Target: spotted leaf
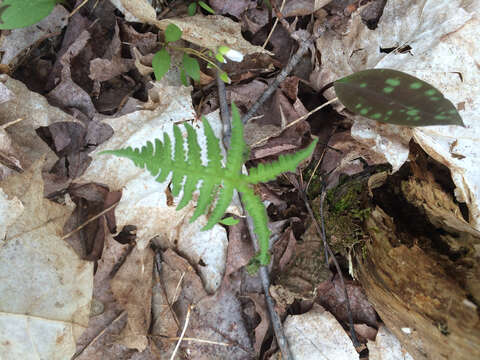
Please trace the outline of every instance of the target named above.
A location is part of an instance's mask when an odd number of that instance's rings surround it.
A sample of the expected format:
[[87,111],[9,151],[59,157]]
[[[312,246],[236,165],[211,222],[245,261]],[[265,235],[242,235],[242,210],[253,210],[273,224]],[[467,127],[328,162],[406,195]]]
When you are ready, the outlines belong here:
[[399,71],[388,69],[371,69],[358,72],[338,80],[334,84],[335,91],[340,101],[347,109],[356,114],[378,121],[393,124],[409,126],[450,125],[459,125],[464,126],[462,119],[452,102],[445,98],[440,91],[429,84],[415,77]]

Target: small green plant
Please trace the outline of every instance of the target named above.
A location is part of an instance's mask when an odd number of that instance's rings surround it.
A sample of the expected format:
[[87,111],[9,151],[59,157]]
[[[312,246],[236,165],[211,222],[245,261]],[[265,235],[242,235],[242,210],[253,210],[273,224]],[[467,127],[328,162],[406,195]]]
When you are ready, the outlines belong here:
[[[261,265],[266,265],[270,263],[268,218],[265,208],[259,197],[254,193],[253,185],[272,180],[282,173],[288,171],[294,171],[300,162],[310,156],[316,145],[316,139],[309,146],[293,154],[282,156],[276,161],[251,168],[248,175],[242,174],[242,168],[246,160],[247,147],[243,137],[243,127],[237,107],[232,102],[232,127],[231,144],[227,155],[226,166],[222,167],[222,157],[218,140],[207,120],[203,117],[204,131],[207,142],[208,165],[202,165],[196,130],[186,122],[185,126],[187,134],[186,145],[189,152],[185,154],[183,137],[179,126],[174,126],[174,146],[166,132],[162,141],[157,139],[140,148],[130,148],[103,151],[102,154],[110,154],[131,159],[136,166],[147,169],[159,182],[164,182],[172,172],[172,194],[178,196],[183,187],[183,196],[176,209],[182,209],[192,199],[198,183],[202,180],[196,209],[191,219],[193,221],[206,212],[211,205],[216,202],[208,221],[203,230],[211,229],[216,223],[221,222],[224,214],[232,199],[235,190],[241,193],[247,211],[253,219],[256,234],[258,238],[260,251],[251,261],[249,271],[255,271]],[[375,69],[359,72],[341,79],[334,83],[338,98],[352,112],[377,120],[395,124],[415,126],[456,124],[463,125],[462,120],[452,103],[448,100],[434,87],[408,74],[388,69]],[[172,39],[178,38],[178,32],[171,31],[171,35],[165,35]],[[225,218],[223,223],[232,224],[232,218]],[[366,213],[359,213],[362,218]]]
[[[259,243],[260,251],[251,262],[251,270],[255,271],[259,265],[266,265],[270,262],[269,249],[269,238],[268,219],[265,207],[259,197],[255,194],[252,186],[261,182],[266,182],[274,179],[283,172],[294,171],[300,162],[310,156],[318,140],[313,141],[309,146],[293,154],[281,155],[278,160],[265,164],[259,164],[256,168],[251,168],[248,175],[242,174],[242,168],[246,160],[247,147],[243,135],[243,125],[240,119],[240,115],[236,107],[232,102],[232,126],[231,145],[228,151],[225,168],[222,164],[222,158],[219,142],[207,120],[203,117],[204,132],[207,142],[207,150],[208,164],[202,164],[196,130],[188,122],[184,124],[187,134],[186,143],[188,151],[186,155],[184,148],[184,140],[179,126],[174,126],[174,141],[173,145],[168,134],[164,134],[163,142],[157,139],[153,143],[149,142],[140,149],[134,149],[130,147],[124,149],[103,151],[102,154],[111,154],[132,160],[136,166],[147,169],[158,182],[164,182],[171,172],[172,195],[178,196],[183,187],[183,196],[178,205],[176,210],[182,209],[192,198],[198,182],[202,181],[199,191],[197,206],[190,220],[192,222],[207,211],[216,198],[216,203],[203,230],[208,230],[221,220],[232,199],[235,190],[241,193],[245,208],[252,218]],[[223,222],[232,223],[227,217]]]
[[211,14],[215,14],[215,11],[207,4],[203,1],[195,1],[191,3],[190,3],[188,7],[188,15],[191,16],[195,15],[195,14],[197,10],[197,4],[209,13]]
[[59,0],[4,0],[0,5],[0,29],[4,30],[22,28],[32,25],[40,21],[51,13],[56,4],[60,2]]
[[215,63],[215,58],[221,62],[226,62],[225,57],[238,62],[243,60],[243,55],[237,51],[231,49],[226,46],[220,46],[217,53],[214,58],[213,53],[209,50],[200,51],[190,48],[175,46],[171,44],[181,39],[182,34],[182,30],[174,24],[169,24],[166,28],[164,33],[165,37],[165,46],[153,56],[152,65],[156,80],[159,81],[168,71],[171,65],[171,57],[167,49],[183,51],[182,65],[180,73],[180,79],[185,86],[188,86],[188,78],[192,78],[195,82],[200,80],[200,66],[197,59],[189,55],[197,57],[207,62],[207,67],[217,69],[221,71],[220,79],[229,84],[230,80],[226,72],[221,70]]

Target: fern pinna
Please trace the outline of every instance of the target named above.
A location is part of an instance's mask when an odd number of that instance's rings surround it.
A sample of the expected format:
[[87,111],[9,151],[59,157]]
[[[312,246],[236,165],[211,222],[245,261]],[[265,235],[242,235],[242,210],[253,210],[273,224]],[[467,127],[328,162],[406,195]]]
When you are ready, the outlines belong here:
[[178,205],[177,210],[183,208],[191,200],[200,180],[202,181],[195,211],[190,220],[192,222],[207,211],[214,201],[218,188],[219,190],[215,205],[206,224],[202,230],[208,230],[221,220],[234,195],[234,189],[241,193],[245,208],[252,218],[259,243],[259,252],[252,261],[251,265],[268,265],[270,261],[269,250],[269,238],[268,219],[265,207],[258,196],[254,192],[252,185],[273,180],[283,172],[294,171],[300,162],[310,156],[316,146],[317,140],[313,141],[309,146],[293,154],[282,155],[275,161],[252,168],[248,175],[242,174],[242,168],[246,160],[247,146],[244,140],[243,127],[237,107],[232,102],[232,126],[231,143],[227,155],[226,167],[221,166],[223,158],[219,144],[219,139],[215,137],[213,130],[207,120],[203,117],[204,133],[206,138],[208,163],[204,165],[201,160],[201,152],[195,129],[188,123],[184,124],[187,134],[187,154],[184,149],[184,139],[178,125],[174,126],[174,142],[172,150],[172,142],[168,134],[164,133],[163,142],[157,139],[153,143],[149,142],[140,149],[127,148],[116,150],[108,150],[101,153],[125,157],[133,161],[136,166],[147,169],[159,182],[164,182],[171,172],[172,194],[178,196],[183,186],[183,196]]

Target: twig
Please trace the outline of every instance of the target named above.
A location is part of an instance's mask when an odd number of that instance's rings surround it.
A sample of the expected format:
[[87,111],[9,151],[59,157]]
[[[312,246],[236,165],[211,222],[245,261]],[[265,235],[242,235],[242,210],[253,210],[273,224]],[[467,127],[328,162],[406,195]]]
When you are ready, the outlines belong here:
[[[181,340],[185,341],[189,341],[201,343],[205,343],[214,345],[225,346],[225,347],[232,346],[232,345],[233,344],[214,341],[203,339],[185,337]],[[163,340],[172,341],[176,341],[180,339],[180,337],[167,337],[156,335],[150,335],[150,337],[158,337],[162,339]]]
[[247,113],[243,116],[242,121],[245,124],[256,112],[259,108],[273,93],[278,87],[286,78],[304,55],[312,44],[313,42],[312,38],[302,41],[301,40],[299,47],[297,51],[290,59],[288,63],[281,71],[277,76],[273,82],[269,87],[257,100]]
[[[270,286],[268,270],[266,266],[261,266],[259,270],[260,276],[268,310],[276,338],[282,355],[282,359],[287,360],[293,360],[292,356],[288,346],[288,343],[284,334],[280,319],[274,308],[274,304],[269,292],[269,284]],[[247,216],[247,223],[251,239],[256,252],[258,251],[258,241],[255,234],[252,220],[250,216]],[[226,100],[226,94],[220,95],[219,96],[220,107],[228,107]],[[231,126],[230,114],[227,111],[227,116],[225,119],[222,113],[222,123],[227,123]],[[230,133],[226,134],[224,130],[224,139],[227,138],[227,143],[229,143],[229,139]],[[225,88],[223,85],[223,88],[219,87],[219,92],[225,92]],[[245,213],[245,208],[242,201],[242,206]],[[219,78],[219,74],[217,74],[217,79]]]
[[79,226],[73,230],[66,234],[62,236],[62,240],[64,240],[80,230],[91,222],[95,220],[111,210],[116,206],[117,206],[120,200],[118,200],[113,204],[96,215],[89,219]]
[[176,346],[170,358],[170,360],[174,360],[176,354],[182,341],[189,323],[192,306],[189,306],[187,312],[184,326],[181,334],[179,338]]
[[[270,284],[268,270],[268,266],[260,266],[259,271],[260,277],[265,296],[266,303],[270,318],[278,345],[280,349],[282,355],[282,359],[289,360],[293,360],[293,357],[290,351],[288,343],[286,338],[284,334],[283,328],[279,316],[275,310],[273,300],[269,292]],[[254,229],[253,219],[249,216],[247,216],[247,223],[250,236],[255,249],[255,253],[259,251],[258,242]]]
[[[267,37],[262,47],[264,50],[274,32],[279,21],[279,19],[277,16],[270,32]],[[284,7],[286,0],[283,0],[280,9],[280,11],[282,11]]]
[[322,190],[320,209],[321,229],[318,223],[311,208],[306,194],[303,189],[298,189],[301,197],[305,204],[308,212],[313,222],[317,232],[321,235],[323,242],[326,255],[326,260],[328,265],[328,255],[330,255],[339,276],[340,280],[344,293],[349,323],[349,328],[353,343],[355,347],[358,347],[360,344],[358,340],[354,329],[353,322],[353,317],[352,313],[348,294],[343,277],[342,272],[337,260],[334,255],[327,242],[326,238],[325,225],[323,213],[323,204],[326,193],[325,186]]
[[80,5],[71,12],[68,16],[68,18],[72,17],[78,10],[86,4],[89,0],[84,0]]
[[91,340],[82,348],[72,356],[71,360],[73,360],[80,356],[85,350],[86,349],[99,339],[106,331],[109,327],[118,321],[122,318],[128,313],[124,310],[109,324],[105,327]]
[[15,120],[13,120],[11,121],[6,123],[1,126],[0,127],[0,128],[5,130],[8,127],[20,122],[24,120],[24,118],[19,118]]

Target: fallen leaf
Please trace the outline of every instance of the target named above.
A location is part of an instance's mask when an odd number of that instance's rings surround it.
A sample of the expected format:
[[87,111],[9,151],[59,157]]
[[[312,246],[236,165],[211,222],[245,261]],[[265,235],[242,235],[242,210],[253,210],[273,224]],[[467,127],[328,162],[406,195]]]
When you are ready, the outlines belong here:
[[183,18],[173,18],[157,21],[156,24],[160,29],[165,30],[168,25],[173,23],[183,31],[181,38],[199,46],[216,51],[219,46],[227,46],[242,53],[244,55],[258,53],[272,54],[259,46],[254,46],[244,39],[241,33],[241,25],[226,17],[217,15],[206,16],[198,14],[191,17]]
[[206,225],[208,219],[202,215],[198,220],[192,223],[186,222],[180,225],[177,242],[177,248],[180,253],[184,254],[191,264],[195,264],[196,268],[204,283],[205,289],[208,293],[213,294],[220,286],[225,270],[225,266],[228,242],[225,228],[221,226],[216,226],[210,231],[201,231],[202,227]]
[[181,347],[189,353],[192,358],[197,359],[210,359],[214,358],[225,359],[240,360],[252,358],[253,352],[253,348],[243,319],[242,308],[237,296],[231,291],[225,288],[223,288],[214,295],[204,298],[198,302],[192,312],[190,323],[186,333],[188,337],[190,337],[230,344],[226,346],[196,342],[184,342]]
[[241,221],[236,225],[228,227],[228,243],[226,264],[225,277],[225,281],[229,282],[229,276],[248,264],[250,260],[255,254],[253,247],[247,236],[247,230],[243,221]]
[[155,24],[156,20],[156,12],[154,8],[149,4],[147,0],[138,0],[134,1],[128,0],[111,0],[112,4],[114,5],[124,14],[127,21],[136,22],[142,22],[151,24]]
[[[344,291],[338,276],[336,276],[333,281],[326,281],[320,284],[316,289],[317,295],[315,301],[329,311],[338,319],[348,324],[348,314],[345,301]],[[345,280],[345,285],[348,295],[354,323],[364,323],[372,327],[377,327],[377,316],[373,307],[369,302],[361,286],[355,284],[351,281]]]
[[369,360],[413,360],[409,353],[402,349],[401,345],[397,338],[383,325],[381,325],[378,331],[375,341],[370,341],[369,339],[367,346],[369,350]]
[[68,12],[62,5],[57,5],[49,15],[36,24],[23,28],[10,30],[6,36],[2,36],[3,38],[0,46],[0,50],[3,54],[1,61],[1,64],[8,64],[11,69],[15,68],[21,56],[28,48],[49,37],[53,34],[58,33],[66,26],[68,17]]
[[249,0],[209,0],[209,4],[215,12],[217,14],[227,14],[235,16],[236,18],[240,18],[240,17],[247,9],[255,7],[255,3]]
[[[1,358],[31,358],[33,345],[38,357],[48,359],[67,359],[74,354],[76,341],[87,326],[89,318],[93,279],[93,264],[79,259],[75,252],[61,239],[63,224],[73,209],[43,198],[43,183],[41,172],[44,160],[40,160],[22,174],[11,176],[0,185],[11,200],[0,197],[1,208],[17,208],[16,217],[8,219],[6,224],[2,218],[2,232],[7,233],[0,245],[0,313],[0,341],[3,345],[0,350]],[[23,207],[21,213],[19,201]]]
[[71,63],[72,59],[80,53],[90,39],[91,35],[87,30],[80,33],[75,41],[69,46],[67,51],[60,57],[60,64],[62,65],[61,76],[61,81],[46,95],[52,104],[65,108],[75,108],[79,110],[89,118],[93,118],[96,113],[96,111],[92,101],[90,95],[72,80]]
[[134,66],[134,60],[130,59],[126,59],[121,56],[121,42],[119,34],[120,30],[117,23],[115,26],[115,32],[112,40],[108,48],[107,48],[103,58],[96,58],[90,61],[90,72],[89,77],[93,80],[100,81],[100,82],[109,80],[119,75],[130,71]]
[[253,302],[255,306],[255,310],[260,317],[260,322],[255,328],[255,338],[254,349],[257,356],[260,355],[261,348],[268,330],[270,326],[270,319],[266,305],[265,296],[258,294],[252,293],[247,295]]
[[[128,251],[129,245],[123,245],[114,240],[110,233],[105,236],[105,243],[102,254],[102,258],[97,261],[98,266],[94,276],[94,282],[92,306],[88,327],[77,341],[77,360],[92,360],[90,359],[113,360],[120,359],[133,351],[118,343],[120,331],[126,326],[127,315],[115,300],[111,288],[110,283],[116,269]],[[97,336],[102,333],[100,337]]]
[[300,315],[288,316],[284,324],[284,329],[291,352],[295,359],[310,360],[316,360],[320,359],[331,360],[358,360],[359,356],[346,332],[333,316],[320,306],[315,303],[313,307],[308,313]]
[[111,282],[111,288],[115,298],[119,305],[127,311],[127,324],[120,335],[121,339],[120,342],[129,348],[134,348],[141,352],[147,348],[148,342],[147,334],[149,333],[151,314],[153,264],[154,252],[149,248],[141,249],[135,247],[114,277]]
[[70,122],[74,121],[72,117],[54,106],[49,105],[46,99],[42,96],[36,93],[29,91],[24,84],[5,75],[0,75],[0,81],[13,95],[11,100],[4,102],[0,104],[0,122],[2,125],[14,122],[19,119],[21,120],[7,127],[5,130],[12,142],[12,146],[19,152],[15,154],[18,159],[22,168],[27,170],[36,160],[45,155],[47,159],[46,164],[51,167],[58,158],[49,148],[37,135],[35,131],[39,126],[48,126],[57,121],[61,121]]

